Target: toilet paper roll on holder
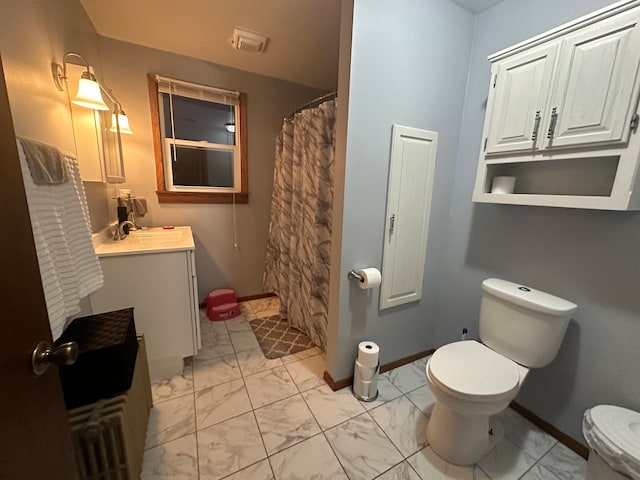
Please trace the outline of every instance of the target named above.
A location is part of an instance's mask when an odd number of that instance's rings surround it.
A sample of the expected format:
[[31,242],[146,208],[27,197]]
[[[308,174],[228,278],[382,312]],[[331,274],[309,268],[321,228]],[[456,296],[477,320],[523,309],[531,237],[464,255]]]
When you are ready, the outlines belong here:
[[356,280],[360,282],[360,283],[364,283],[365,281],[364,277],[354,270],[350,270],[347,275],[348,279],[352,280]]

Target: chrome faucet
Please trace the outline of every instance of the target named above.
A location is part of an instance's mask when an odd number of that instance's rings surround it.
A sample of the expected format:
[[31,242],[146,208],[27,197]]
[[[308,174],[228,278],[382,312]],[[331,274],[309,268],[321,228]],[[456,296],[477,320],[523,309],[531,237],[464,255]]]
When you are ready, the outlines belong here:
[[127,234],[129,234],[124,231],[124,226],[128,225],[130,226],[130,230],[129,231],[132,229],[136,229],[137,228],[133,222],[128,220],[126,220],[119,224],[118,229],[120,235],[120,239],[122,239],[126,238]]
[[112,225],[113,240],[116,241],[124,240],[128,234],[124,230],[124,225],[129,225],[135,229],[136,228],[133,222],[127,220],[122,222],[121,224],[116,223]]
[[124,238],[120,233],[119,225],[120,224],[116,223],[112,225],[111,224],[113,238],[111,238],[115,241],[119,241],[124,239]]

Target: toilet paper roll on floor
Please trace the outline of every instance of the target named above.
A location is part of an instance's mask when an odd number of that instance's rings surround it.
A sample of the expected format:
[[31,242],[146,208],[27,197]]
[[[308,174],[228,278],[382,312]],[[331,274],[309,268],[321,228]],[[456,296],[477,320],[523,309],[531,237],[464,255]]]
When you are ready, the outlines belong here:
[[377,344],[373,342],[368,341],[364,341],[359,343],[358,348],[358,354],[357,359],[360,364],[365,367],[371,368],[375,368],[378,364],[379,360],[379,348]]
[[371,268],[365,268],[358,271],[357,273],[362,276],[363,280],[364,281],[358,282],[358,286],[362,289],[369,289],[374,288],[380,286],[381,282],[381,272],[376,268]]

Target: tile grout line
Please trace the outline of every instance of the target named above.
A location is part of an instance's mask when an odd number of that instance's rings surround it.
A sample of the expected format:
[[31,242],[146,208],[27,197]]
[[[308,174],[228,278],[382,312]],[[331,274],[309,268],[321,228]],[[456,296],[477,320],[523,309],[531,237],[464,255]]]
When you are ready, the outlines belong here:
[[[552,446],[547,449],[544,454],[541,455],[539,459],[537,459],[535,463],[524,472],[519,478],[520,479],[527,475],[536,465],[546,469],[541,463],[542,459],[555,447],[558,442],[557,439],[552,445]],[[509,438],[505,434],[505,438],[509,439],[512,443],[518,447],[518,449],[525,453],[525,450]],[[558,480],[558,478],[553,472],[549,472],[554,476],[554,480]]]
[[[193,373],[193,379],[192,383],[193,393],[194,415],[196,446],[196,459],[197,471],[198,479],[200,479],[200,469],[199,436],[199,430],[197,422],[197,418],[196,393],[195,368],[195,361],[192,365]],[[225,322],[224,326],[228,336],[229,332]],[[237,364],[237,357],[235,354],[235,348],[233,354]],[[198,390],[201,391],[205,390],[208,388],[213,388],[214,386]],[[224,355],[216,358],[216,360],[223,357]],[[239,364],[237,369],[240,371]],[[229,382],[223,382],[226,383],[230,383],[232,380]],[[233,349],[233,343],[232,346]],[[244,385],[244,379],[243,382]]]
[[[196,451],[196,465],[198,480],[200,476],[199,445],[198,438],[197,411],[196,400],[196,390],[195,379],[194,364],[193,362],[187,367],[191,368],[192,375],[191,388],[191,392],[186,393],[174,396],[158,401],[159,400],[154,401],[154,406],[160,404],[173,400],[185,397],[192,394],[193,416],[192,420],[194,429],[192,431],[173,439],[167,440],[147,448],[145,444],[144,452],[146,451],[186,437],[193,434],[195,438],[196,443],[195,447]],[[237,357],[235,349],[232,344],[234,350],[233,354],[237,364],[245,387],[246,388]],[[202,389],[201,391],[220,385],[231,382],[238,379],[234,379],[227,382]],[[182,374],[184,377],[184,372],[186,367],[183,362],[183,369]],[[217,360],[226,355],[222,355],[212,360]],[[229,334],[229,331],[225,322],[225,329]],[[254,420],[255,418],[255,412],[254,414]],[[266,453],[266,447],[265,449],[265,455]]]
[[[275,478],[275,474],[270,460],[269,459],[269,455],[260,426],[255,411],[256,410],[246,385],[246,379],[242,370],[234,347],[234,352],[243,383],[251,408],[251,412],[253,416],[256,426],[258,430],[263,448],[266,456],[265,459],[267,460],[271,473],[272,477]],[[246,307],[250,308],[247,304]],[[262,459],[258,461],[265,460]],[[253,330],[250,331],[253,333]],[[226,328],[226,322],[225,325]]]
[[[223,480],[241,471],[257,464],[265,460],[268,460],[268,456],[267,452],[266,447],[262,438],[262,434],[259,424],[255,415],[255,411],[252,404],[251,399],[247,392],[247,397],[249,400],[252,414],[253,412],[255,422],[259,432],[267,457],[259,460],[244,467],[234,472],[229,473],[229,474],[224,476],[221,480]],[[238,368],[241,375],[240,379],[243,381],[243,385],[246,391],[246,383],[244,375],[240,367],[240,363],[237,357],[237,353],[232,343],[232,346],[234,349],[234,355],[238,364]],[[218,422],[212,425],[217,425],[233,418],[236,418],[240,416],[245,415],[250,412],[246,412],[234,416],[222,421],[223,422]],[[269,461],[269,466],[271,470],[272,475],[275,479],[273,472],[270,462]],[[225,321],[225,327],[227,330],[229,332],[227,327]],[[230,383],[229,381],[224,383]],[[234,379],[234,381],[239,379]],[[204,428],[209,428],[208,426]]]
[[[428,447],[428,442],[421,448],[407,457],[403,454],[384,429],[370,412],[402,397],[404,397],[424,416],[429,420],[429,419],[419,407],[409,398],[408,394],[414,392],[419,389],[424,387],[426,384],[415,388],[405,393],[388,377],[385,377],[389,383],[395,387],[401,394],[401,395],[393,399],[387,401],[367,411],[374,422],[382,431],[390,442],[398,451],[403,459],[400,463],[407,462],[411,470],[415,472],[420,479],[423,479],[407,459],[415,455],[423,449]],[[392,372],[394,369],[389,371]],[[394,468],[395,466],[388,469]],[[474,477],[475,479],[475,472]]]
[[[245,374],[240,366],[240,362],[238,356],[239,350],[238,352],[232,342],[232,347],[234,350],[234,355],[246,390],[246,378],[249,376],[268,371],[284,366],[287,373],[296,387],[297,393],[295,394],[261,406],[256,408],[250,396],[248,394],[249,401],[251,406],[251,410],[254,416],[258,430],[261,436],[262,443],[269,462],[271,468],[272,474],[274,474],[273,467],[271,463],[270,457],[274,455],[285,451],[292,447],[297,445],[318,435],[322,434],[329,445],[331,449],[339,463],[346,475],[346,470],[344,466],[340,460],[335,450],[331,444],[325,432],[338,426],[362,415],[369,413],[364,406],[360,404],[365,410],[361,413],[344,421],[332,426],[325,429],[321,427],[315,415],[311,409],[306,399],[302,394],[305,392],[315,389],[319,388],[323,385],[317,385],[303,390],[295,381],[292,376],[290,371],[287,365],[300,362],[305,359],[299,360],[295,362],[289,362],[289,364],[284,364],[271,368],[258,372],[256,372],[250,375],[245,375]],[[257,417],[255,412],[256,410],[293,397],[296,395],[300,395],[312,417],[320,428],[320,432],[318,434],[310,436],[310,437],[294,444],[271,455],[267,452],[266,445],[264,442],[264,438],[258,422]],[[369,418],[371,418],[378,427],[383,431],[384,435],[388,438],[392,445],[397,449],[395,445],[388,436],[386,432],[382,428],[375,420],[371,414],[369,414]],[[395,467],[404,461],[409,457],[406,457],[398,450],[402,459],[402,461],[379,474],[381,475]],[[417,407],[406,394],[410,392],[405,393],[401,391],[399,392],[402,394],[395,398],[399,398],[404,395],[416,409]],[[258,460],[258,461],[248,466],[243,468],[243,469],[255,464],[262,460]],[[224,382],[217,385],[222,385],[230,382],[234,380],[230,380],[229,382]],[[414,388],[411,392],[422,387],[424,385]],[[377,408],[389,402],[384,402],[384,403],[374,408]],[[216,385],[212,386],[204,389],[203,390],[210,388],[214,388]],[[195,396],[195,384],[194,386],[194,398]],[[238,472],[234,472],[229,475],[232,475]],[[240,351],[245,351],[248,349],[244,349]],[[396,388],[397,386],[391,382]],[[228,327],[226,332],[229,332]],[[314,355],[310,356],[313,357]]]
[[[324,429],[320,424],[315,414],[309,405],[306,399],[300,391],[300,394],[307,408],[318,425],[320,429],[320,433],[324,438],[330,448],[343,471],[348,480],[349,478],[345,468],[328,438],[325,432],[329,429]],[[345,423],[351,419],[342,422],[340,423]],[[329,428],[335,428],[337,425],[334,426]],[[367,412],[365,411],[363,414]]]
[[[411,453],[409,456],[405,456],[404,454],[391,438],[389,436],[382,426],[380,425],[373,415],[370,415],[375,424],[380,428],[391,443],[398,451],[402,457],[403,461],[408,460],[409,457],[414,455],[420,451],[428,445],[428,442],[426,445],[415,452]],[[406,395],[404,393],[403,395],[383,404],[370,410],[372,411],[400,398]],[[410,402],[416,408],[414,404],[407,398]],[[366,412],[370,414],[370,411]]]
[[[368,411],[364,406],[362,406],[365,410],[361,413],[329,427],[325,429],[320,425],[321,432],[325,437],[326,440],[333,452],[339,463],[342,467],[348,477],[346,470],[340,459],[333,446],[326,435],[326,432],[346,423],[354,419],[364,415],[368,415],[369,417],[382,432],[389,441],[398,452],[402,459],[399,463],[392,466],[388,469],[375,476],[374,478],[377,478],[385,473],[408,459],[399,449],[396,445],[391,439],[388,435],[386,431],[381,427],[375,419],[370,413],[370,411],[380,407],[390,402],[387,401],[382,404],[375,407]],[[318,424],[319,426],[319,423],[312,410],[303,395],[303,400],[307,403],[307,407]],[[406,394],[402,394],[394,399],[395,400]],[[419,474],[418,478],[422,478]],[[362,403],[358,400],[359,404]],[[413,455],[418,452],[414,452]]]
[[349,479],[349,476],[344,465],[343,464],[335,449],[329,440],[326,434],[326,431],[322,430],[321,431],[321,432],[334,455],[338,463],[342,469],[347,479]]
[[[195,386],[195,375],[191,374],[193,375],[192,382],[192,388],[194,415],[194,424],[195,432],[194,430],[196,445],[196,462],[197,478],[200,479],[200,461],[198,428],[197,419],[196,395]],[[193,373],[193,363],[191,366]]]
[[[312,416],[318,425],[320,429],[320,433],[324,434],[327,430],[332,429],[349,421],[357,417],[370,412],[365,409],[365,411],[357,415],[325,429],[321,427],[315,415],[309,406],[307,402],[302,393],[315,389],[319,388],[323,385],[314,386],[304,390],[302,390],[298,384],[292,379],[291,373],[287,367],[288,364],[283,364],[269,369],[266,369],[260,372],[256,372],[250,375],[245,375],[240,366],[240,362],[238,358],[238,353],[232,343],[232,348],[234,348],[234,352],[233,354],[238,365],[239,372],[245,388],[246,390],[246,377],[260,373],[272,370],[281,366],[284,366],[287,373],[296,387],[298,393],[258,407],[255,406],[249,395],[248,396],[251,407],[251,410],[254,416],[255,421],[261,436],[262,443],[268,458],[272,456],[267,453],[266,445],[256,416],[255,411],[256,410],[293,397],[297,395],[300,395]],[[196,439],[197,441],[197,434],[198,430],[197,423],[197,411],[195,407],[195,397],[196,393],[219,386],[238,380],[239,379],[233,379],[231,380],[195,391],[195,380],[192,384],[193,393],[194,399],[194,419],[196,423],[195,427]],[[228,420],[232,418],[236,418],[239,416],[244,415],[249,412],[244,412],[244,413],[237,415],[203,428],[208,428]],[[388,436],[387,434],[371,415],[369,416],[383,432],[392,444],[397,449],[395,445]],[[274,453],[279,453],[301,443],[306,440],[318,435],[318,433],[306,439],[296,443],[280,451]],[[331,448],[346,474],[346,472],[335,451],[328,440],[328,438],[324,435]],[[302,359],[295,362],[290,362],[289,364],[298,363],[306,359]],[[409,393],[423,387],[423,384],[415,389],[411,390]],[[399,452],[402,457],[404,462],[408,457],[404,457],[401,452]],[[401,396],[407,396],[407,394],[401,392],[401,394],[398,398]],[[226,355],[223,355],[217,358],[218,359],[225,356],[230,356],[230,354]],[[269,462],[273,475],[273,468],[270,461]],[[229,331],[225,322],[225,327],[229,333]],[[377,408],[387,403],[386,401],[385,403],[376,407]],[[310,358],[314,356],[320,356],[318,355],[312,355]],[[391,382],[396,388],[397,386]],[[245,351],[244,349],[239,352]],[[196,453],[199,453],[198,449]],[[260,460],[254,463],[258,463]],[[408,397],[406,398],[411,401]],[[238,472],[233,472],[232,474]],[[414,406],[413,402],[411,402]],[[199,462],[198,465],[199,468]]]

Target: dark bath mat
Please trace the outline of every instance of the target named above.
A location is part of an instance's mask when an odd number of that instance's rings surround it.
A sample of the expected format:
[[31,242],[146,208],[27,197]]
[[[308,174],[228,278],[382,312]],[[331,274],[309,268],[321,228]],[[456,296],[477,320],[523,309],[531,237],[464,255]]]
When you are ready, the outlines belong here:
[[308,336],[296,329],[290,326],[286,320],[281,319],[279,315],[275,315],[265,318],[261,318],[250,321],[251,327],[266,358],[271,359],[279,358],[288,355],[312,348],[314,345]]

